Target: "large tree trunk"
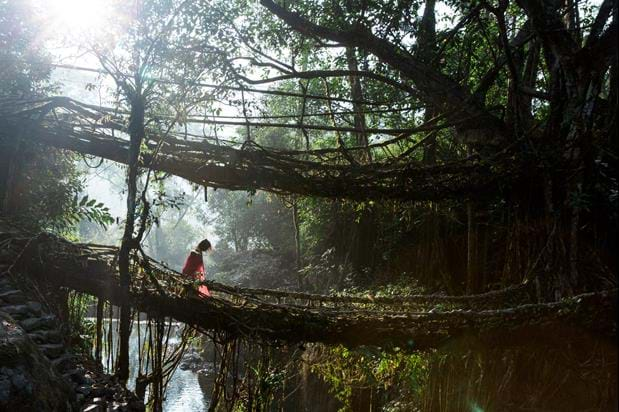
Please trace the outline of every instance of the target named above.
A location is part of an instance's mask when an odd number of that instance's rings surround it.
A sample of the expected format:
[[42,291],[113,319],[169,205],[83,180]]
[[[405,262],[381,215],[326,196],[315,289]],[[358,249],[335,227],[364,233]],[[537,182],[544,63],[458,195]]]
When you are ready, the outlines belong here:
[[[545,169],[555,171],[548,176],[546,191],[549,205],[548,240],[543,256],[545,271],[541,284],[545,298],[555,299],[575,293],[584,284],[579,271],[580,250],[583,240],[590,236],[594,221],[587,212],[589,197],[596,192],[593,182],[599,153],[594,143],[600,115],[609,116],[600,98],[604,76],[611,60],[617,56],[616,38],[617,34],[616,2],[604,1],[595,20],[589,29],[590,33],[583,47],[578,28],[579,19],[576,1],[549,2],[538,0],[518,0],[518,4],[524,9],[541,44],[549,78],[549,111],[543,135],[543,151],[545,158],[541,159]],[[557,9],[558,4],[567,6],[567,12]],[[610,22],[611,10],[615,13]]]

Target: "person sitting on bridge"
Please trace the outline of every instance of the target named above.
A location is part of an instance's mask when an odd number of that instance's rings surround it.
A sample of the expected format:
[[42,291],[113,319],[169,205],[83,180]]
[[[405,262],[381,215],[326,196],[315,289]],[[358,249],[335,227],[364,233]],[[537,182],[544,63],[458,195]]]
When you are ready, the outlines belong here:
[[[212,245],[208,239],[203,239],[194,250],[192,250],[187,258],[182,270],[183,274],[195,280],[204,281],[205,279],[205,271],[203,258],[202,254],[212,249]],[[200,285],[198,289],[198,293],[207,296],[212,296],[206,285]]]

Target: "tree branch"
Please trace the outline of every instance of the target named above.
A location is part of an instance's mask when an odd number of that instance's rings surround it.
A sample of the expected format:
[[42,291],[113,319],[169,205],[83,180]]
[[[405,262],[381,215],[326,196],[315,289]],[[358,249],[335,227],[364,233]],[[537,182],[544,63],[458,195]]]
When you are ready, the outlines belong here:
[[299,33],[312,37],[322,38],[368,51],[412,81],[424,99],[433,106],[448,111],[456,109],[460,112],[464,112],[472,118],[480,119],[465,127],[470,129],[479,128],[492,129],[498,136],[504,136],[506,132],[502,121],[474,103],[470,94],[461,85],[400,49],[388,41],[377,37],[366,27],[361,24],[356,24],[344,30],[337,30],[318,25],[311,22],[297,13],[289,11],[270,0],[261,0],[261,4]]
[[355,71],[338,69],[336,70],[313,70],[301,72],[293,72],[286,74],[265,79],[257,79],[259,80],[250,79],[244,76],[239,76],[244,81],[251,84],[263,84],[292,79],[310,79],[330,77],[339,77],[354,76],[363,77],[375,80],[407,92],[412,95],[417,95],[418,93],[411,87],[388,77],[368,71]]

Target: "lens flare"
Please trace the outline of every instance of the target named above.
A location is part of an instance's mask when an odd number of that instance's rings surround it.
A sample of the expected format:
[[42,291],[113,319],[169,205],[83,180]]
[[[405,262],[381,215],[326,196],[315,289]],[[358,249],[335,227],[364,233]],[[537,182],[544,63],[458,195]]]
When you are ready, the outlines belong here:
[[48,0],[46,3],[47,13],[51,23],[54,27],[55,31],[64,33],[70,35],[92,35],[103,30],[111,16],[110,13],[110,0]]

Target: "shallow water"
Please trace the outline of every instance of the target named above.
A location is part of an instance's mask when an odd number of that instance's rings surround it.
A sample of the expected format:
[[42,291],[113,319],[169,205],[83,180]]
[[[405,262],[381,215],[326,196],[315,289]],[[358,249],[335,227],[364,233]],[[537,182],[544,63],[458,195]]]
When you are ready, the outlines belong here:
[[[184,370],[177,368],[173,375],[167,388],[166,397],[164,404],[164,412],[199,412],[207,410],[209,405],[209,393],[204,384],[201,384],[198,373],[190,370]],[[130,339],[130,351],[129,355],[130,365],[130,374],[128,384],[129,389],[133,390],[135,387],[135,380],[138,370],[138,323],[134,322]],[[103,367],[106,372],[110,372],[107,367],[108,349],[104,343],[102,354],[102,361]],[[146,334],[147,322],[139,322],[140,334],[142,340]],[[117,339],[117,320],[114,318],[112,331],[113,339],[116,345]],[[178,338],[174,337],[170,339],[170,343],[174,344],[178,342]],[[104,340],[107,333],[104,329]],[[108,322],[105,322],[107,327]]]
[[164,412],[205,411],[208,407],[208,398],[207,394],[200,385],[197,373],[189,370],[181,370],[180,368],[176,370],[168,387],[166,399],[164,406]]

